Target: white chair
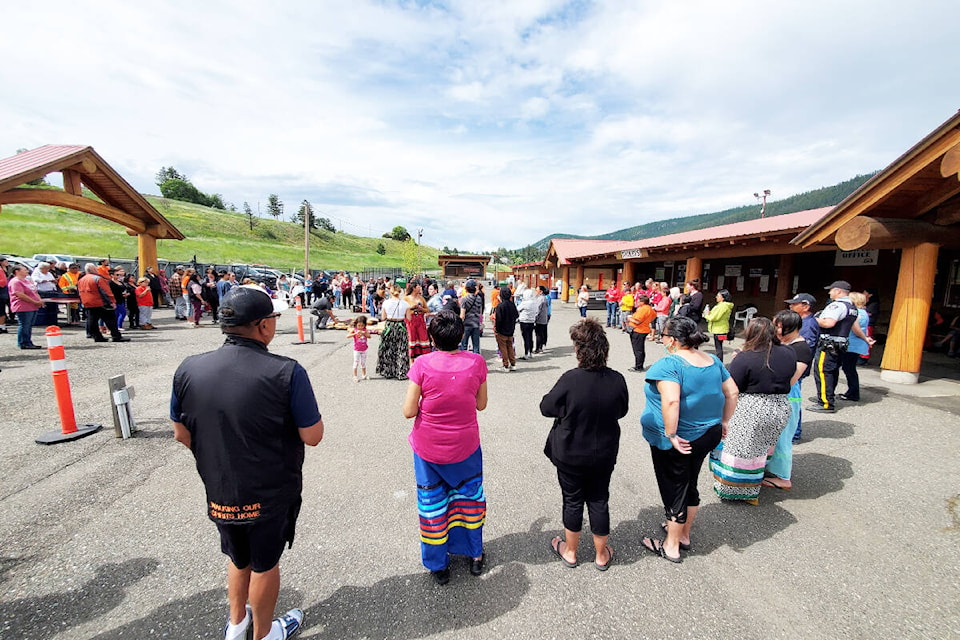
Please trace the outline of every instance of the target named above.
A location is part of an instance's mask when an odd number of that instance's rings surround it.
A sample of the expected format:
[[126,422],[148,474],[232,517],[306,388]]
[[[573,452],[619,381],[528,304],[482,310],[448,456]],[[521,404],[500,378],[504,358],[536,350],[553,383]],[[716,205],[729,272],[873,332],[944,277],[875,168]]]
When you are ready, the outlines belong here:
[[758,311],[757,307],[750,306],[742,311],[734,313],[734,326],[735,324],[742,321],[745,332],[750,321]]

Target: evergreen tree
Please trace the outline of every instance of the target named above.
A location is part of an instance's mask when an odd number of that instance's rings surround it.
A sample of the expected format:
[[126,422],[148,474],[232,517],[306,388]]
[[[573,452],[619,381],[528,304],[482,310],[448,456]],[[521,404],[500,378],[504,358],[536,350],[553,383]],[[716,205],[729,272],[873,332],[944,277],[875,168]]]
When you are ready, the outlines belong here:
[[256,223],[255,217],[250,205],[248,202],[244,201],[243,204],[243,213],[247,216],[249,224],[250,231],[253,231]]
[[301,226],[303,226],[305,217],[308,220],[309,228],[314,229],[318,228],[317,222],[314,216],[312,206],[308,200],[304,199],[301,204],[297,213],[293,220]]
[[277,219],[283,214],[283,204],[280,200],[278,194],[271,194],[268,196],[267,213],[274,218]]

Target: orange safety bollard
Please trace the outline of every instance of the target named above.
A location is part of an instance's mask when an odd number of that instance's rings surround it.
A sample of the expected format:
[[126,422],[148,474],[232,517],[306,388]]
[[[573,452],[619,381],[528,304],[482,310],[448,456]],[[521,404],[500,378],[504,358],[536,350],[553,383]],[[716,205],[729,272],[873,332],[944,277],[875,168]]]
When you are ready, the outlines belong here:
[[292,344],[306,344],[309,342],[305,340],[302,315],[302,304],[299,296],[295,298],[296,302],[295,306],[296,312],[296,319],[298,338],[298,340]]
[[51,444],[78,439],[99,431],[102,425],[97,424],[85,424],[79,427],[76,422],[66,363],[61,330],[56,326],[51,326],[46,329],[47,346],[52,372],[54,391],[61,422],[61,430],[46,433],[37,438],[36,442],[40,444]]

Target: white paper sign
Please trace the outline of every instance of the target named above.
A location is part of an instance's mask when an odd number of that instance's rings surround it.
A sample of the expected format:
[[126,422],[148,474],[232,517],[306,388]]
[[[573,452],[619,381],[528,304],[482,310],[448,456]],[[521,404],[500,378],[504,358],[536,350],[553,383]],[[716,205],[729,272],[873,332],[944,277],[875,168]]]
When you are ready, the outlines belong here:
[[863,250],[845,251],[837,250],[835,260],[835,266],[869,266],[878,264],[879,250]]

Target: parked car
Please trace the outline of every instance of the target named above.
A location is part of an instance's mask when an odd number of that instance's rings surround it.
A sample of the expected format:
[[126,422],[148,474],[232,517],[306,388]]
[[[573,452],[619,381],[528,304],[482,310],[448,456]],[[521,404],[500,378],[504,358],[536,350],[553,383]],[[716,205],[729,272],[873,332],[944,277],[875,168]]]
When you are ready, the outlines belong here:
[[11,267],[14,265],[19,264],[25,266],[32,274],[32,272],[39,262],[39,261],[33,259],[17,256],[8,256],[8,261]]
[[34,254],[33,259],[38,262],[44,261],[54,265],[61,262],[68,264],[75,262],[75,258],[73,256],[64,254]]
[[588,290],[589,297],[587,306],[588,310],[606,310],[605,290]]

